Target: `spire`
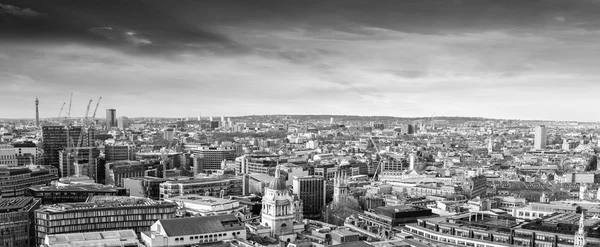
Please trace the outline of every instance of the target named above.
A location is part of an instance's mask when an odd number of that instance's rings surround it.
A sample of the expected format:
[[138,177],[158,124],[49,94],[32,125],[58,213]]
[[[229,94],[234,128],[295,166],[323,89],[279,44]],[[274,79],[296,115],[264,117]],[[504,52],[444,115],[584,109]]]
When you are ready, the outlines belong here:
[[279,166],[276,166],[276,168],[274,176],[276,179],[280,179],[280,171]]
[[580,234],[584,234],[585,232],[584,218],[584,214],[582,210],[581,217],[579,222],[579,226],[578,233]]

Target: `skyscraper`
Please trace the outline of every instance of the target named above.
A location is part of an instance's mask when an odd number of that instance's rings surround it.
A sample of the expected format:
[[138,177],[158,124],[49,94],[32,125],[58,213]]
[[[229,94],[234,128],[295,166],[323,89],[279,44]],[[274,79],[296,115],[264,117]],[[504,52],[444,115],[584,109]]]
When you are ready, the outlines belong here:
[[43,165],[50,165],[59,168],[59,151],[65,148],[69,147],[73,147],[80,134],[82,130],[81,126],[42,126],[42,133],[43,147],[42,145],[43,153]]
[[106,127],[108,128],[117,127],[116,110],[117,109],[106,109]]
[[39,101],[37,97],[36,98],[35,102],[36,108],[36,126],[39,127]]
[[534,147],[535,150],[543,150],[546,148],[547,140],[546,133],[546,129],[545,125],[540,125],[535,128],[535,132]]

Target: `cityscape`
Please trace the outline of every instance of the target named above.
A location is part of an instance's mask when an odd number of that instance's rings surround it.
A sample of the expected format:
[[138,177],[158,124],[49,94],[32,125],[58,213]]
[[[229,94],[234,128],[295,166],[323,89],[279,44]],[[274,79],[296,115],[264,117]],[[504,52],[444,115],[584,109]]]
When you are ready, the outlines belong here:
[[597,75],[600,2],[594,0],[502,1],[485,0],[311,1],[300,2],[211,0],[52,1],[0,0],[0,159],[0,247],[510,247],[600,247],[600,123],[593,109],[597,102]]

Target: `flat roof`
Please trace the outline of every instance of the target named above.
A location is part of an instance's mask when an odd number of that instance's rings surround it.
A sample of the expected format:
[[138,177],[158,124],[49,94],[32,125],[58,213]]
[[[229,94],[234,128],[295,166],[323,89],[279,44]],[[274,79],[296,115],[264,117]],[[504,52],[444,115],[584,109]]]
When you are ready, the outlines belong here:
[[[131,242],[138,243],[137,235],[134,230],[121,230],[119,231],[89,232],[83,233],[71,233],[65,234],[47,235],[48,243],[53,246],[121,246],[121,242]],[[98,245],[102,243],[104,245]]]
[[32,197],[16,197],[14,198],[0,198],[0,212],[2,212],[15,211],[23,208],[29,204],[34,198]]
[[82,192],[86,191],[91,192],[109,192],[113,191],[115,192],[120,188],[115,186],[96,184],[73,184],[66,186],[56,186],[52,185],[48,186],[42,185],[32,186],[28,189],[38,192],[39,191],[63,191]]
[[194,203],[194,204],[209,205],[218,205],[238,202],[238,201],[219,198],[207,196],[191,195],[187,195],[185,196],[179,196],[166,199],[164,200],[167,201],[171,201],[176,202],[180,201]]

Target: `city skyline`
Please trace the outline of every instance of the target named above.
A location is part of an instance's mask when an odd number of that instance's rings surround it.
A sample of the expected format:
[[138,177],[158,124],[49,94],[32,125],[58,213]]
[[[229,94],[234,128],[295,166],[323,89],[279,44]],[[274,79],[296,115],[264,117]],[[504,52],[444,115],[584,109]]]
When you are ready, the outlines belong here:
[[[594,43],[600,36],[600,1],[486,1],[476,0],[438,1],[434,0],[416,1],[310,1],[283,3],[264,1],[249,3],[238,1],[181,1],[176,5],[163,1],[63,1],[57,2],[0,0],[0,38],[0,64],[1,98],[3,118],[36,118],[34,101],[38,96],[40,119],[56,118],[63,102],[69,102],[69,93],[74,92],[71,116],[83,116],[88,100],[103,97],[98,110],[117,109],[117,115],[134,117],[235,116],[277,114],[344,115],[416,117],[447,116],[483,117],[503,119],[598,121],[587,109],[597,103],[595,90],[600,89],[598,69],[600,48]],[[95,118],[104,118],[100,112]]]

